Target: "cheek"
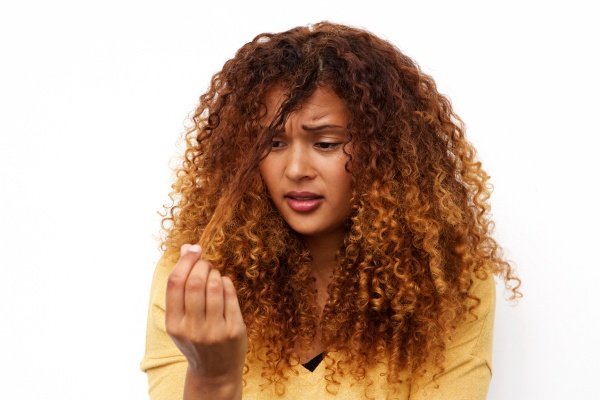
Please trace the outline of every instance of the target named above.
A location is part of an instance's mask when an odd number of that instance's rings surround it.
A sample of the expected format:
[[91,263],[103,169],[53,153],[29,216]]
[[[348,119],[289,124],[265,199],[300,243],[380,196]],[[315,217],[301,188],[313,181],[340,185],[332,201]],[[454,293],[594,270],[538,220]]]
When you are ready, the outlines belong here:
[[342,157],[338,158],[337,163],[335,170],[337,175],[339,179],[343,180],[345,182],[349,182],[351,181],[351,177],[350,173],[346,170],[346,166],[349,161],[349,159],[346,155]]
[[341,200],[345,200],[350,198],[352,190],[352,178],[350,173],[345,170],[345,162],[338,164],[338,166],[333,173],[330,175],[332,184],[335,185],[337,193]]
[[259,166],[259,172],[266,187],[269,193],[272,193],[275,185],[274,169],[272,164],[265,159]]

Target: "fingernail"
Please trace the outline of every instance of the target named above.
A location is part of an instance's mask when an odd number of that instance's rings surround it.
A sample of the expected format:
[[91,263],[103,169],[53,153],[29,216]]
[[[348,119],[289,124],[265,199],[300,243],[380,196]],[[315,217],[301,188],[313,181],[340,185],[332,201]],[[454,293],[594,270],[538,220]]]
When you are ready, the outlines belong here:
[[188,248],[188,252],[193,253],[200,253],[201,249],[201,248],[198,244],[194,244]]

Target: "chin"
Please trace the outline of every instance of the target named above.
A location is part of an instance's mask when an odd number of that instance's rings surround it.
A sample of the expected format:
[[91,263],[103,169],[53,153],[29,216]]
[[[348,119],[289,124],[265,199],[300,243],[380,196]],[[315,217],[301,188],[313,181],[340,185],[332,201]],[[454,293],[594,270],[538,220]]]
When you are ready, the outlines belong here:
[[313,227],[307,226],[307,224],[298,223],[297,221],[292,221],[286,220],[284,219],[291,230],[292,230],[298,234],[304,236],[308,236],[317,235],[322,231]]
[[304,237],[315,237],[324,236],[337,233],[341,229],[327,229],[323,227],[312,226],[308,226],[305,224],[293,224],[288,222],[288,226],[295,232],[300,235]]
[[323,233],[322,231],[313,229],[309,229],[305,227],[301,227],[295,226],[291,224],[288,224],[293,231],[302,236],[315,236]]

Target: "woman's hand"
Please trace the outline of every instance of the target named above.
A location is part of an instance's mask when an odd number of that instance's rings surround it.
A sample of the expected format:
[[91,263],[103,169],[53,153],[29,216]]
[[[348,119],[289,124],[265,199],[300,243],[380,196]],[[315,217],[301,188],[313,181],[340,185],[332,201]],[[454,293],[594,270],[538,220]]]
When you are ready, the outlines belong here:
[[179,259],[168,279],[166,298],[166,330],[188,361],[188,369],[185,388],[186,398],[193,398],[192,393],[197,394],[198,398],[232,398],[241,397],[241,379],[247,347],[247,335],[235,289],[229,277],[223,276],[206,261],[202,260],[200,246],[185,244],[181,247]]

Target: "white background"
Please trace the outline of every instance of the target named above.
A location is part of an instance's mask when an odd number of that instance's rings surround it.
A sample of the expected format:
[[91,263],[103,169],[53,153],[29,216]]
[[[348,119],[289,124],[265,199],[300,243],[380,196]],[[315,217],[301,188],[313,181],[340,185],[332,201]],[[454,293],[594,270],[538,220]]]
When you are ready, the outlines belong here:
[[499,286],[494,351],[494,370],[488,399],[596,399],[599,322],[598,299],[599,266],[598,255],[598,111],[599,105],[598,12],[584,2],[360,2],[301,1],[272,3],[249,1],[218,6],[200,2],[145,2],[23,1],[0,7],[0,399],[145,399],[147,378],[138,370],[144,347],[146,310],[152,272],[158,257],[159,212],[168,201],[172,170],[182,149],[180,140],[185,121],[214,74],[236,50],[260,32],[275,32],[326,19],[367,29],[397,45],[433,77],[466,123],[468,137],[474,144],[493,185],[492,211],[496,226],[495,236],[523,280],[524,299],[515,307],[503,299],[507,295]]

